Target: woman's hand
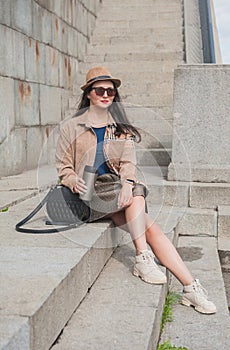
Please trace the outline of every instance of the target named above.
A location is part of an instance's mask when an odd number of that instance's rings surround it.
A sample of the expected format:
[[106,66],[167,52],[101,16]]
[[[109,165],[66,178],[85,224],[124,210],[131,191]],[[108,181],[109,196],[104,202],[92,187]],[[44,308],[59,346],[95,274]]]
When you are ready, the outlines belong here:
[[133,197],[132,192],[132,185],[128,183],[124,183],[119,194],[118,199],[118,207],[124,207],[129,205]]
[[77,176],[76,184],[73,188],[73,190],[75,193],[84,194],[87,190],[87,185],[86,187],[85,182],[82,178],[78,177]]

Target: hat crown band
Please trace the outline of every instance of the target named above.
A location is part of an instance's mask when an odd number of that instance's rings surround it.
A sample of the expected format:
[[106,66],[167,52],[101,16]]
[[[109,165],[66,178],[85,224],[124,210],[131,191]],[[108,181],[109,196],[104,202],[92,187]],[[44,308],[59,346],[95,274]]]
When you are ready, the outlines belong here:
[[86,82],[88,83],[86,84],[91,83],[96,80],[101,79],[99,80],[104,79],[112,79],[112,77],[108,75],[101,75],[103,76],[98,76],[91,79]]

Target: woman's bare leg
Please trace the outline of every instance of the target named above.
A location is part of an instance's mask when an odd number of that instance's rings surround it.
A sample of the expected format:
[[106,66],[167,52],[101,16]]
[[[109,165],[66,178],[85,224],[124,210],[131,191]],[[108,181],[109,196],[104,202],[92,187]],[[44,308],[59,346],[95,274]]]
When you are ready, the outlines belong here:
[[130,233],[136,249],[136,255],[139,255],[142,251],[147,249],[147,245],[145,231],[146,227],[145,218],[145,202],[144,197],[140,196],[135,196],[132,200],[131,204],[125,209],[125,215],[126,221],[128,225],[129,231]]
[[192,283],[194,279],[186,266],[174,246],[161,230],[157,224],[150,218],[148,214],[145,214],[146,230],[146,239],[148,243],[152,249],[154,253],[164,266],[168,268],[183,285],[188,285]]
[[164,266],[170,270],[183,285],[188,285],[192,283],[194,279],[173,245],[169,239],[164,234],[159,227],[149,215],[145,213],[145,206],[144,197],[138,196],[133,198],[132,203],[123,211],[113,214],[112,219],[117,227],[118,226],[130,232],[135,246],[137,256],[143,250],[147,249],[147,243],[149,244],[154,253]]

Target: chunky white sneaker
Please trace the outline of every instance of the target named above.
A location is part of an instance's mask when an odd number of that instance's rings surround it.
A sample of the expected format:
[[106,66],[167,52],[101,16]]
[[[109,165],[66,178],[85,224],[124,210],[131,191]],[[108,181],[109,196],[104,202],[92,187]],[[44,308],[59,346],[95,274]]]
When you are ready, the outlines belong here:
[[182,298],[181,302],[183,305],[190,306],[194,306],[196,311],[197,311],[204,314],[211,314],[216,313],[217,310],[215,304],[208,300],[208,296],[207,292],[201,285],[198,279],[195,279],[193,283],[192,284],[188,286],[184,286]]
[[148,283],[155,284],[163,284],[167,282],[167,279],[165,275],[160,269],[155,262],[154,259],[153,253],[149,250],[143,250],[140,255],[136,256],[136,258],[133,273],[135,276],[139,277],[143,280]]

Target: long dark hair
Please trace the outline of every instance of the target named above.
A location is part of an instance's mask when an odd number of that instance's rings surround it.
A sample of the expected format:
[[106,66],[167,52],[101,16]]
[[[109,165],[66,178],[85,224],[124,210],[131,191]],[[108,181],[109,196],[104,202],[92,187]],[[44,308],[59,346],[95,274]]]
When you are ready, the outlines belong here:
[[[108,109],[117,125],[116,132],[117,135],[131,133],[134,137],[135,141],[140,142],[141,140],[141,136],[139,132],[129,121],[123,105],[118,91],[114,83],[113,83],[116,90],[116,93],[112,104]],[[81,115],[89,109],[90,105],[90,101],[87,96],[89,96],[88,95],[92,89],[92,85],[91,85],[85,89],[81,97],[80,103],[79,103],[77,112],[75,113],[73,117],[77,117],[77,116]]]

